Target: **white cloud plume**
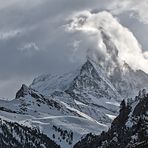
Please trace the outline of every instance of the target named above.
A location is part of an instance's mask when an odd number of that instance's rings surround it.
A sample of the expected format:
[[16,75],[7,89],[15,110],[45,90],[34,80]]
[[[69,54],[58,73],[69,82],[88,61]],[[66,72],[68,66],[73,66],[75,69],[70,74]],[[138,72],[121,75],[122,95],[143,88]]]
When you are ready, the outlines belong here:
[[77,32],[83,33],[85,34],[85,38],[89,38],[92,37],[94,42],[89,42],[90,43],[94,43],[88,46],[92,49],[96,49],[100,52],[105,54],[107,53],[105,47],[103,43],[102,38],[100,31],[100,28],[104,28],[103,29],[108,35],[117,48],[119,57],[122,61],[126,61],[133,69],[138,70],[136,69],[141,69],[148,73],[148,60],[146,57],[147,53],[142,50],[140,45],[130,30],[124,27],[109,13],[104,11],[105,12],[95,13],[91,13],[88,11],[84,11],[73,15],[70,23],[66,26],[68,31],[73,33]]
[[37,45],[36,43],[32,42],[26,44],[22,47],[17,49],[22,52],[27,56],[32,56],[34,52],[36,52],[40,50],[40,49]]
[[16,37],[20,36],[24,31],[23,29],[19,29],[15,30],[12,30],[4,32],[0,32],[0,40],[6,40]]
[[148,58],[148,51],[145,51],[144,54],[144,56],[147,60]]

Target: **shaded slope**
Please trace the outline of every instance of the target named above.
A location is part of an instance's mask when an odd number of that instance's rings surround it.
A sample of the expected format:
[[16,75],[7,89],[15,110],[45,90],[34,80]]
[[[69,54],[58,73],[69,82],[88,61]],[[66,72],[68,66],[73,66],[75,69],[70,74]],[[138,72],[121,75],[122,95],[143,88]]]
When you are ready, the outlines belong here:
[[3,148],[30,148],[28,147],[37,148],[56,148],[60,148],[60,146],[59,146],[49,138],[45,135],[41,133],[40,133],[38,129],[32,129],[22,125],[20,125],[17,123],[10,122],[5,120],[2,120],[0,117],[0,147]]

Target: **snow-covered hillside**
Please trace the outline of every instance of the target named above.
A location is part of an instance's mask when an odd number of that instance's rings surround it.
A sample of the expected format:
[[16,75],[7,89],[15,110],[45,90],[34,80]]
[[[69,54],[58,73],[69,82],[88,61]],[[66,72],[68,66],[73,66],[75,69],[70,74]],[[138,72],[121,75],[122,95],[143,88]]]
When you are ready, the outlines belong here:
[[[10,122],[16,122],[20,125],[25,126],[27,126],[32,129],[36,128],[42,133],[46,135],[62,147],[70,147],[76,143],[82,136],[90,132],[96,133],[100,133],[103,130],[107,130],[107,126],[98,122],[94,119],[93,118],[77,109],[71,107],[67,104],[59,100],[54,99],[50,97],[44,96],[36,91],[32,89],[27,87],[26,85],[22,85],[21,89],[16,93],[16,98],[11,101],[7,101],[1,100],[0,103],[0,118]],[[95,129],[97,128],[98,130]]]

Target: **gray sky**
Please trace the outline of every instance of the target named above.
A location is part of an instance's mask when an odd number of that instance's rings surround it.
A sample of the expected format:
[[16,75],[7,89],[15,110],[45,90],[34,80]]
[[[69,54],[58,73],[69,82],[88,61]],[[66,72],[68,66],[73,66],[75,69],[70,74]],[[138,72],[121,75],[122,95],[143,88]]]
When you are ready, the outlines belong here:
[[77,33],[72,34],[65,31],[64,27],[67,23],[68,19],[73,14],[87,10],[88,11],[94,10],[100,12],[98,11],[108,10],[113,16],[117,18],[122,25],[129,28],[133,33],[141,45],[143,50],[147,51],[148,47],[147,41],[148,27],[148,0],[144,0],[140,3],[139,0],[123,0],[122,2],[119,0],[51,0],[7,0],[3,1],[1,0],[0,3],[0,97],[10,98],[14,96],[17,90],[18,90],[22,83],[30,84],[33,78],[43,73],[62,73],[73,69],[82,63],[85,59],[86,49],[89,45],[83,45],[81,50],[75,49],[77,45],[77,39],[82,38],[81,34]]

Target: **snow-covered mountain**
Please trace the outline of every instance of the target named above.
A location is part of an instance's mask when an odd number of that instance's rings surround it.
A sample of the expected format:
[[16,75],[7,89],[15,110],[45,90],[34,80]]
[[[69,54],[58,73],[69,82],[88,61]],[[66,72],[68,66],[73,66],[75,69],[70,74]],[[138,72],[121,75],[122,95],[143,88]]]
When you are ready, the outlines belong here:
[[102,38],[105,46],[109,55],[110,55],[108,59],[98,57],[97,59],[94,59],[92,55],[88,55],[87,61],[78,69],[72,72],[67,74],[67,73],[60,76],[44,75],[40,76],[34,80],[30,87],[38,91],[43,94],[51,97],[62,102],[67,104],[71,107],[76,109],[88,115],[99,122],[109,124],[112,118],[117,115],[119,103],[122,99],[126,99],[135,96],[140,89],[148,88],[148,75],[141,70],[133,70],[128,64],[121,60],[118,54],[118,50],[115,45],[111,40],[109,36],[101,28]]
[[[77,71],[77,76],[76,74],[74,78],[72,74],[71,73],[72,77],[68,80],[71,80],[69,84],[64,78],[65,75],[67,78],[67,74],[62,75],[64,76],[59,76],[59,80],[58,78],[55,84],[55,77],[48,77],[48,81],[43,81],[43,76],[39,77],[40,78],[35,79],[30,87],[34,89],[38,90],[43,94],[50,96],[55,99],[67,104],[71,107],[76,109],[88,115],[94,119],[98,121],[106,124],[111,122],[110,116],[108,115],[114,115],[117,111],[118,106],[118,102],[122,99],[120,95],[113,86],[104,75],[97,70],[97,65],[89,60],[87,60],[87,62],[78,70]],[[54,85],[58,86],[56,87],[54,91],[51,92],[52,88],[49,87]],[[60,91],[59,86],[63,88]],[[42,85],[38,85],[38,83],[40,84]],[[45,85],[43,84],[46,83]],[[64,87],[61,86],[63,85]]]

